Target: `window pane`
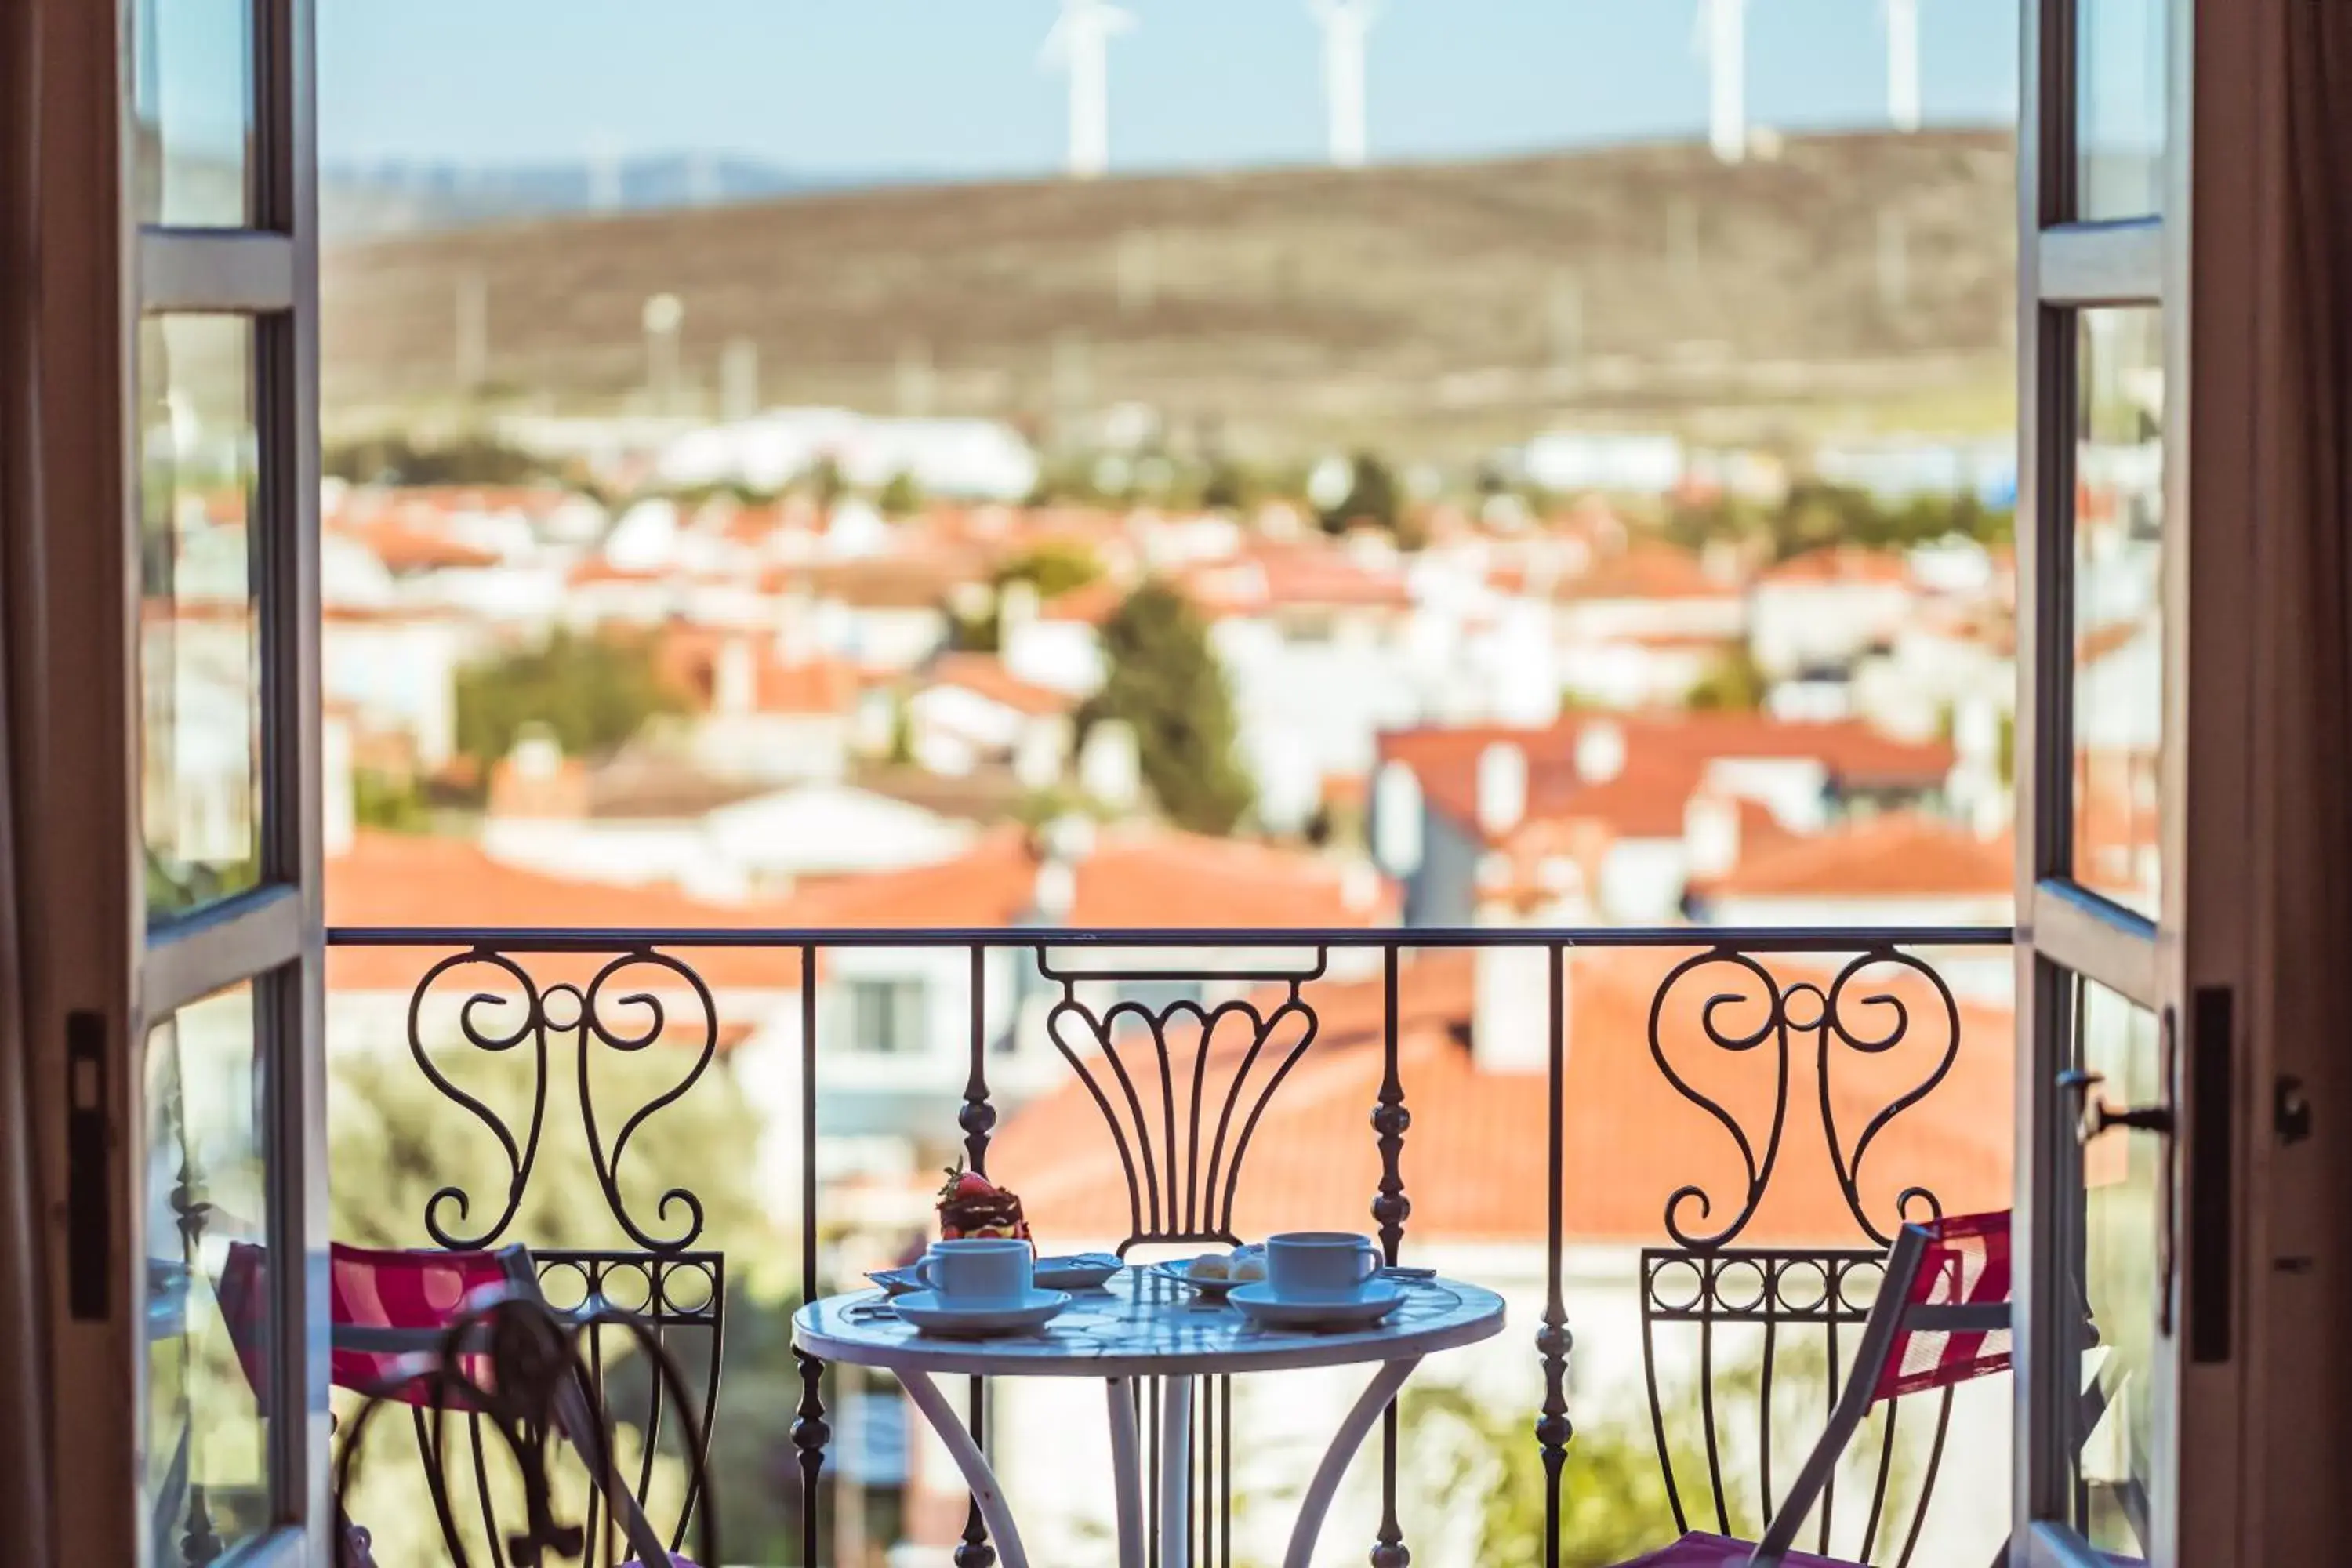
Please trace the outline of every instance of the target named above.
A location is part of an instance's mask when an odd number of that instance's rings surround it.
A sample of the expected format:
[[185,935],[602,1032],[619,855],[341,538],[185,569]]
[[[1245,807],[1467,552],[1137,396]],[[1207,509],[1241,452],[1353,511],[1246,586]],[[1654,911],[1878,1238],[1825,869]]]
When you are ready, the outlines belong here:
[[[2168,1287],[2159,1253],[2164,1149],[2158,1135],[2116,1128],[2093,1140],[2082,1155],[2084,1193],[2083,1277],[2088,1312],[2083,1374],[2085,1395],[2074,1412],[2066,1451],[2074,1462],[2074,1522],[2096,1548],[2136,1559],[2145,1555],[2151,1403],[2150,1358],[2158,1292]],[[2104,1079],[2090,1090],[2117,1108],[2157,1103],[2164,1098],[2157,1016],[2095,983],[2078,980],[2075,1003],[2076,1062]]]
[[257,878],[261,807],[258,781],[259,651],[254,537],[248,522],[254,493],[256,433],[252,411],[251,328],[245,320],[215,315],[148,318],[141,325],[142,804],[150,918],[170,916],[253,886]]
[[2077,74],[2077,128],[2079,142],[2079,217],[2091,220],[2144,216],[2162,212],[2167,120],[2167,6],[2159,0],[2081,0]]
[[2160,592],[2163,494],[2163,318],[2157,309],[2086,310],[2080,323],[2080,419],[2074,532],[2074,876],[2087,889],[2154,918],[2161,887],[2158,769],[2163,727],[2163,624]]
[[197,1504],[225,1546],[253,1537],[273,1522],[263,1396],[276,1332],[261,1262],[268,1207],[263,1079],[256,1028],[254,988],[248,983],[194,1003],[149,1033],[145,1068],[149,1112],[145,1199],[148,1238],[148,1447],[144,1515],[155,1537],[155,1563],[177,1563]]
[[136,196],[141,221],[182,226],[239,226],[248,220],[247,167],[253,116],[252,0],[137,0],[135,40]]

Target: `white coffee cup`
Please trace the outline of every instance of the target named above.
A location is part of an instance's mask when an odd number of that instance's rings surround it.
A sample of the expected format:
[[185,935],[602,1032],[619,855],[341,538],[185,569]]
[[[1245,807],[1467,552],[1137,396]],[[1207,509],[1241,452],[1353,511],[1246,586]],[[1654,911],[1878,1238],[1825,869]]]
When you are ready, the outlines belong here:
[[1279,1233],[1268,1238],[1265,1253],[1268,1283],[1276,1298],[1297,1300],[1347,1300],[1356,1297],[1381,1268],[1381,1255],[1372,1240],[1360,1234],[1330,1232]]
[[916,1269],[919,1276],[947,1307],[1015,1304],[1027,1297],[1032,1290],[1032,1253],[1029,1242],[1016,1238],[980,1237],[944,1240],[933,1243]]

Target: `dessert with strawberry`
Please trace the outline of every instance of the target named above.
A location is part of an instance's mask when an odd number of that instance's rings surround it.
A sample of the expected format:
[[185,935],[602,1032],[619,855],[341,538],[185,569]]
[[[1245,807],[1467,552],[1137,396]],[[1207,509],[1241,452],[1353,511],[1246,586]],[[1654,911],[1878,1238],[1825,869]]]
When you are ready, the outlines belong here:
[[1034,1243],[1018,1195],[997,1185],[960,1162],[947,1171],[948,1180],[940,1191],[937,1205],[941,1239],[988,1237],[1016,1238]]

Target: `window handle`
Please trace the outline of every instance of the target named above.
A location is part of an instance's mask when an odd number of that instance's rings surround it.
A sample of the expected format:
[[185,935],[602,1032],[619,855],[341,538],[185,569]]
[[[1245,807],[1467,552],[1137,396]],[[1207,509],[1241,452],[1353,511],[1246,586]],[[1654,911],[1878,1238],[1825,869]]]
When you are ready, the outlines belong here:
[[2095,1090],[2105,1080],[2103,1074],[2076,1068],[2060,1074],[2056,1083],[2061,1089],[2075,1095],[2081,1103],[2076,1126],[2077,1142],[2085,1146],[2106,1131],[2118,1127],[2169,1135],[2176,1130],[2176,1115],[2168,1104],[2116,1109]]

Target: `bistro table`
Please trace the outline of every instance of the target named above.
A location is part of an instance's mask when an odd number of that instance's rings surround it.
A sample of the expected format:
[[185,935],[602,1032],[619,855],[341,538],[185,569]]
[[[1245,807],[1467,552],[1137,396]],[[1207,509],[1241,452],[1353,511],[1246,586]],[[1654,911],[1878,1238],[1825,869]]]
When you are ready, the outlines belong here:
[[1379,1370],[1342,1422],[1305,1493],[1285,1559],[1286,1568],[1306,1568],[1340,1478],[1363,1439],[1424,1355],[1490,1339],[1504,1327],[1504,1303],[1488,1289],[1444,1279],[1398,1279],[1405,1300],[1382,1323],[1368,1329],[1317,1331],[1257,1327],[1233,1306],[1195,1300],[1185,1286],[1129,1268],[1097,1289],[1076,1292],[1069,1307],[1040,1330],[984,1340],[922,1335],[890,1310],[879,1290],[832,1297],[803,1306],[793,1317],[793,1342],[807,1354],[827,1361],[888,1370],[896,1375],[958,1464],[1007,1568],[1028,1568],[1018,1529],[989,1462],[932,1378],[934,1374],[1098,1378],[1107,1384],[1120,1568],[1143,1568],[1145,1505],[1135,1390],[1139,1377],[1166,1378],[1160,1475],[1160,1561],[1164,1568],[1187,1568],[1192,1397],[1198,1376],[1376,1363]]

